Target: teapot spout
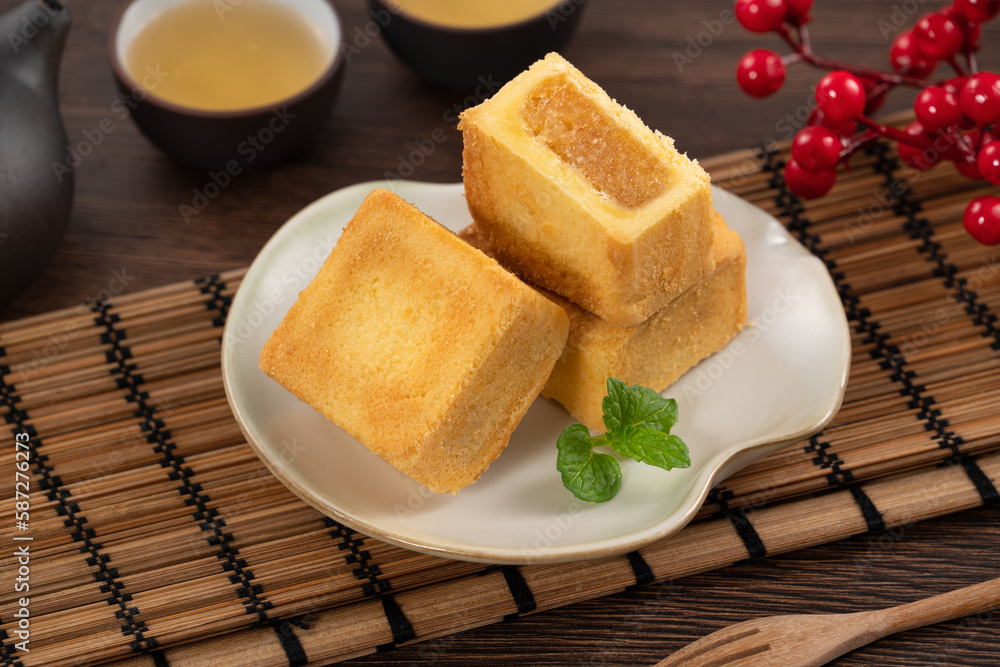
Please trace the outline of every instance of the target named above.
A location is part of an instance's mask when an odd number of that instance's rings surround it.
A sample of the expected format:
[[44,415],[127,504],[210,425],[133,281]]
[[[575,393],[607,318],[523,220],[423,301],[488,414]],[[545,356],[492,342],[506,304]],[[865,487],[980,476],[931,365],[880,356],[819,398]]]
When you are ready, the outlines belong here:
[[6,76],[15,76],[34,89],[54,91],[58,81],[59,65],[71,22],[71,13],[61,0],[27,0],[0,17],[0,35],[5,36],[0,43],[0,80]]

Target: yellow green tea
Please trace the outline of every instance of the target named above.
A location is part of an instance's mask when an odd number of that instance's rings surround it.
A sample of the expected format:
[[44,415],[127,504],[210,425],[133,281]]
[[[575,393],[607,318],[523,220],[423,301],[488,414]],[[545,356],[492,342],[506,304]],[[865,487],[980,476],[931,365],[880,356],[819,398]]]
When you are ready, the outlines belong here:
[[480,28],[500,26],[519,22],[544,13],[559,4],[559,0],[391,0],[390,5],[407,14],[428,22],[444,26],[464,28]]
[[153,71],[161,74],[149,91],[153,96],[182,106],[215,111],[244,109],[276,103],[306,89],[320,77],[330,59],[321,37],[298,12],[272,0],[245,0],[232,4],[210,0],[192,0],[167,9],[136,35],[126,55],[126,68],[136,81],[142,81],[146,72]]

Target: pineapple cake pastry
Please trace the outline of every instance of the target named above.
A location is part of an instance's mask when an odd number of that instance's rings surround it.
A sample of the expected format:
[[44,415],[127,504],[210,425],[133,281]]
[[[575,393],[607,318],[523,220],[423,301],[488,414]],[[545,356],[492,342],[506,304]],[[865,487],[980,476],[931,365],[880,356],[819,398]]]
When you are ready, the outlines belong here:
[[566,342],[569,322],[564,311],[492,260],[388,190],[375,190],[364,200],[311,284],[304,289],[261,351],[260,366],[265,373],[403,473],[435,492],[455,492],[476,480],[507,445],[510,435],[547,379]]
[[742,330],[747,318],[745,271],[746,261],[744,246],[738,235],[727,227],[717,213],[715,239],[712,250],[713,271],[643,323],[630,327],[615,326],[555,295],[553,299],[565,308],[570,320],[570,338],[541,395],[559,401],[575,418],[595,430],[604,431],[602,402],[605,395],[607,378],[614,377],[630,385],[639,384],[661,392],[700,361],[719,351]]
[[[743,328],[747,317],[744,246],[738,235],[726,226],[722,217],[716,213],[714,217],[715,239],[712,249],[713,268],[710,273],[643,323],[628,327],[616,326],[551,292],[546,295],[566,310],[570,323],[569,340],[541,394],[560,402],[574,417],[596,431],[604,431],[602,402],[606,392],[607,377],[614,377],[630,385],[637,383],[661,392],[700,361],[720,350]],[[487,247],[476,223],[461,231],[460,238],[477,247]]]
[[671,139],[646,127],[635,113],[621,106],[559,55],[553,52],[505,85],[492,98],[462,113],[459,127],[463,134],[463,178],[470,212],[498,260],[530,282],[559,294],[616,325],[633,326],[641,323],[705,275],[711,268],[710,250],[713,237],[711,188],[708,175],[698,164],[677,151]]

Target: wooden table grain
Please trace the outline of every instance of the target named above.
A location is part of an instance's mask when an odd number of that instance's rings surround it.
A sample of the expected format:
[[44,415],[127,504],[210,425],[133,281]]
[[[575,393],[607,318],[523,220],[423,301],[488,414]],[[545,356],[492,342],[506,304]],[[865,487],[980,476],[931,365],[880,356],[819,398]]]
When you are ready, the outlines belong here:
[[[369,18],[364,0],[334,0],[353,45],[341,98],[326,127],[299,158],[274,169],[243,172],[216,192],[209,173],[180,167],[149,144],[120,107],[107,60],[108,30],[126,0],[70,2],[75,17],[61,72],[61,102],[71,147],[79,156],[74,216],[55,258],[20,297],[0,311],[0,320],[8,320],[123,292],[131,292],[248,264],[274,231],[295,212],[323,194],[354,183],[393,176],[445,183],[461,179],[461,138],[455,127],[455,112],[478,99],[476,93],[425,84],[393,57],[381,40],[364,35]],[[906,602],[1000,575],[1000,509],[993,507],[968,512],[635,590],[355,660],[355,665],[649,665],[708,632],[755,616],[784,613],[856,611]],[[565,56],[651,125],[676,138],[677,146],[697,158],[791,136],[807,115],[817,71],[801,66],[791,68],[785,89],[766,101],[751,100],[736,88],[733,72],[737,58],[752,47],[781,48],[776,36],[751,35],[734,23],[728,0],[591,0]],[[828,55],[882,67],[892,36],[939,3],[920,0],[816,0],[812,33],[816,49]],[[1000,611],[894,636],[839,659],[835,665],[1000,665]],[[1000,26],[990,25],[984,33],[981,61],[986,68],[1000,68]],[[913,98],[898,90],[886,110],[904,109]],[[14,0],[0,0],[0,12],[14,6]]]

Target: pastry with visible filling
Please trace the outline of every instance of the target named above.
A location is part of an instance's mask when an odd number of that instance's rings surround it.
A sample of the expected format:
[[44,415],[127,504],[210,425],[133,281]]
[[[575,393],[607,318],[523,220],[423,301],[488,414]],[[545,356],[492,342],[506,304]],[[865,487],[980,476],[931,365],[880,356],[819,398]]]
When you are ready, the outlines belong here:
[[676,150],[671,139],[648,129],[633,112],[621,106],[559,55],[553,52],[508,83],[487,101],[462,113],[459,126],[463,134],[463,177],[470,212],[501,263],[530,282],[560,294],[617,326],[632,326],[643,322],[711,270],[710,250],[713,237],[711,188],[706,171]]

